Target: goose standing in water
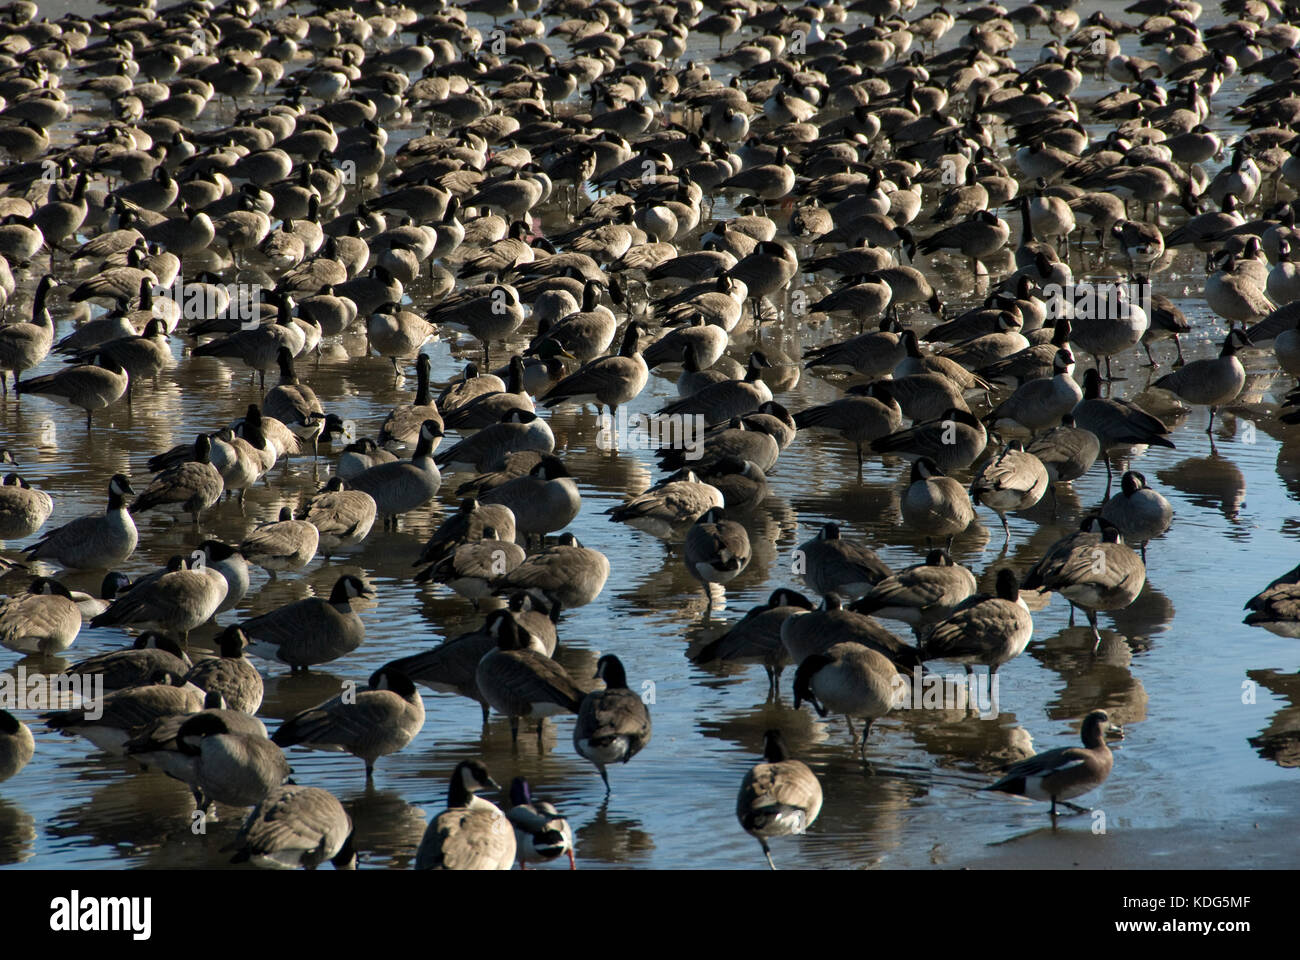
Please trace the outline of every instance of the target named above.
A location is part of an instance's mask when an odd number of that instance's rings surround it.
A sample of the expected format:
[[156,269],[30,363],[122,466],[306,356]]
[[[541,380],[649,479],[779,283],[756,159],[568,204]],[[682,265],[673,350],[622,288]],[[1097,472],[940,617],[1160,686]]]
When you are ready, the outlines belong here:
[[753,766],[746,774],[737,797],[737,817],[743,829],[759,841],[770,868],[776,870],[768,842],[771,837],[803,834],[818,817],[824,800],[819,779],[804,762],[791,758],[780,731],[769,730],[764,733],[763,761]]
[[1237,354],[1239,348],[1251,346],[1251,342],[1244,332],[1234,329],[1225,337],[1219,357],[1192,361],[1179,369],[1158,379],[1153,386],[1173,393],[1185,402],[1208,405],[1210,412],[1206,433],[1212,434],[1214,417],[1218,407],[1235,400],[1245,385],[1246,373]]
[[126,506],[126,496],[136,494],[126,476],[116,473],[109,481],[107,506],[104,515],[81,517],[65,525],[46,532],[36,543],[25,549],[28,560],[49,560],[69,569],[105,569],[118,566],[134,552],[138,542],[138,531]]
[[577,753],[595,765],[605,785],[607,795],[612,792],[606,767],[615,763],[626,763],[649,743],[651,738],[651,718],[643,697],[629,689],[626,673],[621,661],[616,655],[606,654],[597,660],[596,679],[604,680],[605,688],[589,692],[582,698],[573,732],[573,741]]
[[336,869],[355,869],[357,857],[353,844],[352,820],[337,799],[325,789],[294,784],[274,787],[254,809],[227,850],[235,850],[231,863],[249,862],[259,867],[273,869],[314,869],[328,860]]

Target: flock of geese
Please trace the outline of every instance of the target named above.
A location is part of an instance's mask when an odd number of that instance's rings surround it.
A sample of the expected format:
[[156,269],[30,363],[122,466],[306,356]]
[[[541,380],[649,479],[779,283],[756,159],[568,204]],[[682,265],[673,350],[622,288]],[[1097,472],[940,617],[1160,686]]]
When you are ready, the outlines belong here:
[[[1300,377],[1300,235],[1291,201],[1300,185],[1300,30],[1273,0],[1224,0],[1214,27],[1195,0],[1136,0],[1119,20],[1068,2],[945,5],[913,0],[816,0],[801,6],[757,0],[482,0],[290,4],[252,0],[118,0],[89,15],[47,19],[30,0],[0,6],[0,301],[0,375],[7,408],[63,402],[93,430],[169,380],[178,355],[233,369],[193,438],[103,482],[108,503],[92,516],[58,516],[17,436],[1,451],[0,539],[23,548],[1,560],[0,644],[37,661],[67,651],[84,627],[120,630],[123,648],[73,664],[71,674],[104,680],[102,715],[79,705],[41,715],[48,729],[184,781],[199,807],[252,807],[233,858],[271,867],[355,866],[350,817],[331,792],[291,781],[292,747],[348,753],[366,766],[413,745],[426,724],[421,688],[468,699],[540,734],[547,717],[573,716],[572,746],[603,778],[651,745],[651,711],[618,655],[600,656],[595,677],[571,676],[553,657],[568,613],[600,596],[612,564],[568,530],[588,507],[552,426],[556,407],[607,413],[580,421],[589,444],[667,372],[679,397],[650,416],[703,428],[699,446],[656,450],[663,479],[606,514],[667,544],[712,605],[754,557],[748,524],[787,448],[829,440],[847,472],[911,470],[901,497],[902,537],[925,546],[920,563],[895,571],[833,521],[797,548],[795,574],[819,603],[786,584],[691,655],[696,663],[762,664],[774,698],[792,665],[794,705],[845,718],[865,759],[873,722],[906,706],[931,661],[996,672],[1025,651],[1035,630],[1027,595],[1058,593],[1098,631],[1098,614],[1128,607],[1145,585],[1147,545],[1171,526],[1172,506],[1130,463],[1151,445],[1171,447],[1170,412],[1230,407],[1246,383],[1241,355],[1270,348],[1284,373]],[[269,731],[258,717],[265,672],[346,661],[366,640],[367,578],[342,574],[330,590],[241,620],[238,610],[259,584],[347,554],[441,504],[453,505],[416,558],[416,582],[443,585],[485,613],[480,628],[394,661]],[[479,795],[499,787],[480,760],[463,761],[415,856],[416,868],[502,869],[574,856],[573,830],[518,777],[499,807]],[[988,590],[950,551],[986,508],[1013,542],[1009,520],[1093,470],[1101,459],[1107,495],[1022,575],[1002,566]],[[822,810],[822,784],[773,728],[739,790],[735,815],[772,864],[771,838],[805,832]],[[1067,806],[1111,774],[1110,717],[1101,709],[1082,717],[1081,742],[1016,762],[991,789]],[[415,396],[375,423],[348,420],[319,356],[333,339],[361,332],[368,362],[416,374]],[[321,457],[330,476],[309,500],[229,543],[212,534],[209,519],[291,457]],[[1225,326],[1198,330],[1148,279],[1190,248],[1205,254],[1204,301]],[[148,511],[173,511],[192,529],[191,550],[135,578],[117,572],[141,545]],[[1300,566],[1251,601],[1247,622],[1300,636]],[[0,710],[0,780],[19,774],[37,745],[27,724]],[[1110,363],[1127,355],[1173,366],[1146,395],[1124,399]],[[451,382],[435,383],[427,343],[455,338],[471,359]],[[1077,282],[1120,287],[1119,309],[1083,309],[1059,296]],[[100,597],[68,589],[49,568],[106,573]],[[819,405],[800,397],[800,377],[828,378],[840,396]],[[1184,362],[1182,337],[1215,338],[1218,356]],[[226,615],[211,655],[189,645],[189,634]],[[819,342],[794,359],[779,347],[789,329]],[[1231,112],[1214,99],[1226,82],[1251,91]],[[233,402],[243,371],[256,381],[257,403]],[[1044,43],[1028,67],[1010,57],[1023,42]],[[1110,92],[1075,98],[1086,77]]]

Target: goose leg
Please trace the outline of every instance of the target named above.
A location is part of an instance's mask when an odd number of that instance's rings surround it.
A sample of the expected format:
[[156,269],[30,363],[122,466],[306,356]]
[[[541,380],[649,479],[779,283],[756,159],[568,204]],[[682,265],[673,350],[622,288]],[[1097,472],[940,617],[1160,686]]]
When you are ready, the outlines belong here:
[[999,514],[1000,519],[1004,530],[1005,538],[1004,547],[1002,552],[1005,553],[1009,547],[1011,542],[1011,536],[1008,523],[1005,514]]
[[599,764],[598,769],[604,783],[607,797],[612,793],[611,787],[605,766]]
[[773,861],[769,846],[765,838],[760,837],[759,840],[770,869],[774,871],[777,869]]
[[510,723],[512,742],[512,746],[517,745],[518,732],[519,728],[519,718],[514,716],[510,717]]
[[1088,620],[1097,645],[1101,643],[1101,637],[1098,629],[1097,612],[1089,607],[1086,611]]
[[373,781],[374,769],[374,764],[370,761],[365,761],[366,779],[368,783]]
[[1209,421],[1206,432],[1207,434],[1212,435],[1213,424],[1216,411],[1217,408],[1212,404],[1209,409],[1210,410]]
[[867,718],[865,722],[859,746],[861,757],[865,760],[867,744],[871,727],[873,722],[872,718]]

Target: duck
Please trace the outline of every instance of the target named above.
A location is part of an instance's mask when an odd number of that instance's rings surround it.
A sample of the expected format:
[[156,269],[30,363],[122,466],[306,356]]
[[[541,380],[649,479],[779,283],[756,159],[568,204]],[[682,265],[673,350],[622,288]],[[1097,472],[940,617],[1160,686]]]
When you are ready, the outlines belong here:
[[27,560],[49,560],[69,569],[108,569],[119,565],[132,555],[138,543],[138,531],[126,506],[126,496],[136,494],[127,477],[119,473],[110,478],[108,486],[108,501],[104,515],[80,517],[60,527],[48,531],[35,543],[24,549]]
[[340,802],[329,791],[316,787],[287,783],[272,788],[254,808],[225,852],[234,851],[231,864],[249,863],[264,869],[314,869],[327,861],[340,870],[355,869],[357,861],[352,821]]
[[1019,595],[1019,586],[1014,571],[1004,567],[997,572],[995,595],[973,594],[954,608],[953,612],[942,620],[930,625],[920,633],[919,651],[921,658],[928,661],[936,659],[962,663],[970,674],[973,663],[988,666],[991,677],[1001,667],[1023,652],[1032,637],[1034,625],[1031,614]]
[[304,671],[310,667],[336,660],[358,648],[365,639],[365,624],[351,604],[356,599],[373,597],[374,593],[359,577],[346,573],[336,580],[327,599],[308,597],[242,622],[237,626],[248,638],[247,650],[262,658],[288,665],[293,672]]
[[424,726],[425,716],[423,701],[413,682],[399,671],[386,667],[373,672],[364,691],[348,691],[286,719],[271,737],[271,741],[282,748],[299,745],[308,749],[350,753],[365,762],[367,783],[373,781],[375,764],[379,758],[398,752],[410,744]]
[[1122,730],[1112,723],[1106,710],[1094,710],[1085,717],[1081,729],[1082,747],[1061,747],[1032,756],[1009,767],[999,780],[985,789],[1040,800],[1051,800],[1050,816],[1055,824],[1058,803],[1079,814],[1087,811],[1067,801],[1095,789],[1107,780],[1113,768],[1113,754],[1105,739],[1107,732],[1114,731],[1122,734]]
[[818,818],[823,802],[822,786],[813,771],[802,761],[791,758],[780,730],[771,729],[764,732],[763,760],[747,771],[737,796],[737,817],[743,829],[758,840],[770,868],[776,870],[769,844],[771,837],[803,834]]
[[516,777],[511,781],[510,794],[511,804],[505,815],[514,828],[517,859],[521,870],[525,870],[528,863],[549,862],[563,856],[568,856],[571,870],[576,868],[573,847],[572,828],[551,802],[533,800],[529,783],[524,777]]
[[607,769],[611,764],[628,762],[649,744],[652,734],[650,712],[642,697],[629,688],[625,669],[620,658],[612,654],[604,654],[597,661],[595,679],[604,680],[604,687],[587,693],[582,697],[573,731],[573,741],[576,752],[596,767],[604,783],[607,796],[612,792]]
[[69,648],[80,632],[82,623],[81,613],[66,586],[50,578],[38,577],[31,581],[25,593],[0,600],[0,644],[11,650],[27,655],[51,656]]
[[499,790],[499,785],[491,778],[485,765],[479,760],[464,760],[457,764],[450,779],[447,808],[431,820],[416,851],[414,866],[416,870],[509,870],[516,859],[517,844],[515,828],[498,807],[477,795],[484,790]]

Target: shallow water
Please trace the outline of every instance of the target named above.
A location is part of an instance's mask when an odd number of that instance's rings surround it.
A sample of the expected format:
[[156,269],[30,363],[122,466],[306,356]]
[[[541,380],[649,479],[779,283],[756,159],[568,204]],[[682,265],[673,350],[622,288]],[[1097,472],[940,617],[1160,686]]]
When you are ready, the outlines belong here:
[[[778,585],[802,586],[790,572],[791,550],[831,519],[898,568],[921,560],[925,545],[896,526],[906,465],[874,458],[859,480],[850,446],[828,440],[797,437],[771,474],[773,497],[749,524],[755,558],[708,619],[700,592],[674,551],[649,536],[609,522],[601,513],[659,476],[648,453],[607,454],[595,448],[595,417],[568,407],[550,415],[560,451],[583,491],[583,511],[572,528],[584,544],[609,555],[613,572],[597,602],[564,615],[557,658],[577,678],[589,677],[600,652],[618,653],[635,688],[653,692],[654,739],[628,766],[610,772],[615,791],[607,801],[598,776],[571,748],[571,719],[549,720],[541,744],[526,734],[512,750],[507,723],[495,717],[483,732],[476,703],[425,691],[428,722],[412,747],[380,762],[372,788],[351,756],[289,750],[296,781],[333,790],[355,820],[357,845],[365,867],[408,867],[429,816],[441,809],[448,775],[459,759],[481,756],[500,783],[521,774],[573,824],[581,867],[763,867],[760,851],[733,819],[735,791],[772,725],[822,779],[826,806],[808,836],[774,842],[777,863],[792,867],[924,867],[996,862],[1001,843],[1035,832],[1046,823],[1045,806],[978,792],[998,765],[1036,751],[1075,742],[1079,717],[1100,706],[1126,727],[1112,778],[1086,801],[1105,813],[1105,843],[1115,865],[1143,863],[1122,840],[1138,831],[1179,826],[1176,843],[1190,847],[1225,827],[1272,823],[1293,797],[1300,646],[1241,624],[1241,603],[1295,561],[1300,429],[1277,426],[1268,408],[1291,386],[1268,353],[1247,357],[1251,381],[1210,441],[1204,409],[1193,410],[1174,429],[1175,450],[1153,449],[1134,464],[1175,506],[1175,525],[1149,547],[1148,586],[1130,609],[1102,617],[1104,640],[1096,651],[1086,628],[1069,628],[1061,599],[1035,614],[1035,634],[1027,653],[1001,669],[997,717],[918,711],[877,722],[864,769],[842,723],[790,708],[790,670],[785,673],[780,704],[767,703],[761,668],[704,669],[689,664],[687,648],[721,631]],[[191,798],[181,784],[87,750],[88,743],[38,731],[37,756],[21,775],[0,786],[0,862],[31,867],[217,867],[241,817],[231,808],[201,836],[190,831]],[[175,336],[172,375],[99,416],[89,435],[80,416],[35,397],[0,403],[0,435],[21,462],[23,475],[56,498],[55,524],[102,507],[107,477],[118,470],[143,481],[147,457],[238,415],[261,395],[242,368],[188,356],[186,338]],[[378,589],[378,603],[364,613],[368,640],[355,654],[301,677],[269,669],[262,715],[269,726],[367,676],[380,664],[472,629],[481,618],[445,588],[412,585],[410,564],[429,533],[455,504],[460,475],[447,475],[435,510],[410,513],[397,532],[374,532],[358,554],[268,583],[259,571],[240,618],[328,589],[345,572],[363,572]],[[364,340],[355,334],[328,346],[319,366],[300,360],[300,373],[333,411],[372,436],[389,409],[411,398],[414,378],[395,387],[388,361],[363,357]],[[1022,572],[1104,494],[1101,465],[1062,494],[1057,520],[1045,504],[1011,520],[1013,544],[1005,562],[995,515],[981,507],[978,526],[957,541],[954,555],[982,575],[1000,561]],[[253,524],[305,499],[330,473],[328,447],[318,462],[297,457],[248,494],[246,508],[226,502],[203,519],[203,534],[237,542]],[[1155,282],[1194,322],[1183,346],[1188,360],[1215,353],[1224,328],[1200,298],[1201,257],[1180,256]],[[151,513],[140,519],[141,545],[123,569],[143,573],[199,540],[188,524]],[[789,355],[855,331],[791,319],[764,332],[764,345]],[[1116,364],[1119,393],[1132,398],[1168,367],[1173,345],[1159,346],[1160,372],[1143,368],[1136,350]],[[441,341],[429,345],[435,384],[447,383],[479,349]],[[68,663],[122,645],[121,631],[86,629],[68,653]],[[836,385],[809,375],[781,400],[796,408],[834,398]],[[952,307],[978,299],[961,270],[944,268],[942,296]],[[671,381],[655,375],[631,410],[650,412],[677,394]],[[1234,77],[1216,97],[1216,121],[1255,86]],[[1070,253],[1076,275],[1115,273],[1089,249]],[[64,577],[72,588],[97,591],[102,573]],[[1041,32],[1013,52],[1021,64],[1036,57]],[[713,55],[713,40],[703,36],[691,45],[701,58]],[[1094,820],[1063,820],[1061,829],[1087,833]],[[752,341],[733,335],[732,355],[744,358]],[[1090,78],[1076,96],[1094,96],[1100,87]],[[191,637],[200,646],[217,631],[210,626]],[[54,356],[32,374],[58,369]],[[0,670],[18,666],[6,650]]]

